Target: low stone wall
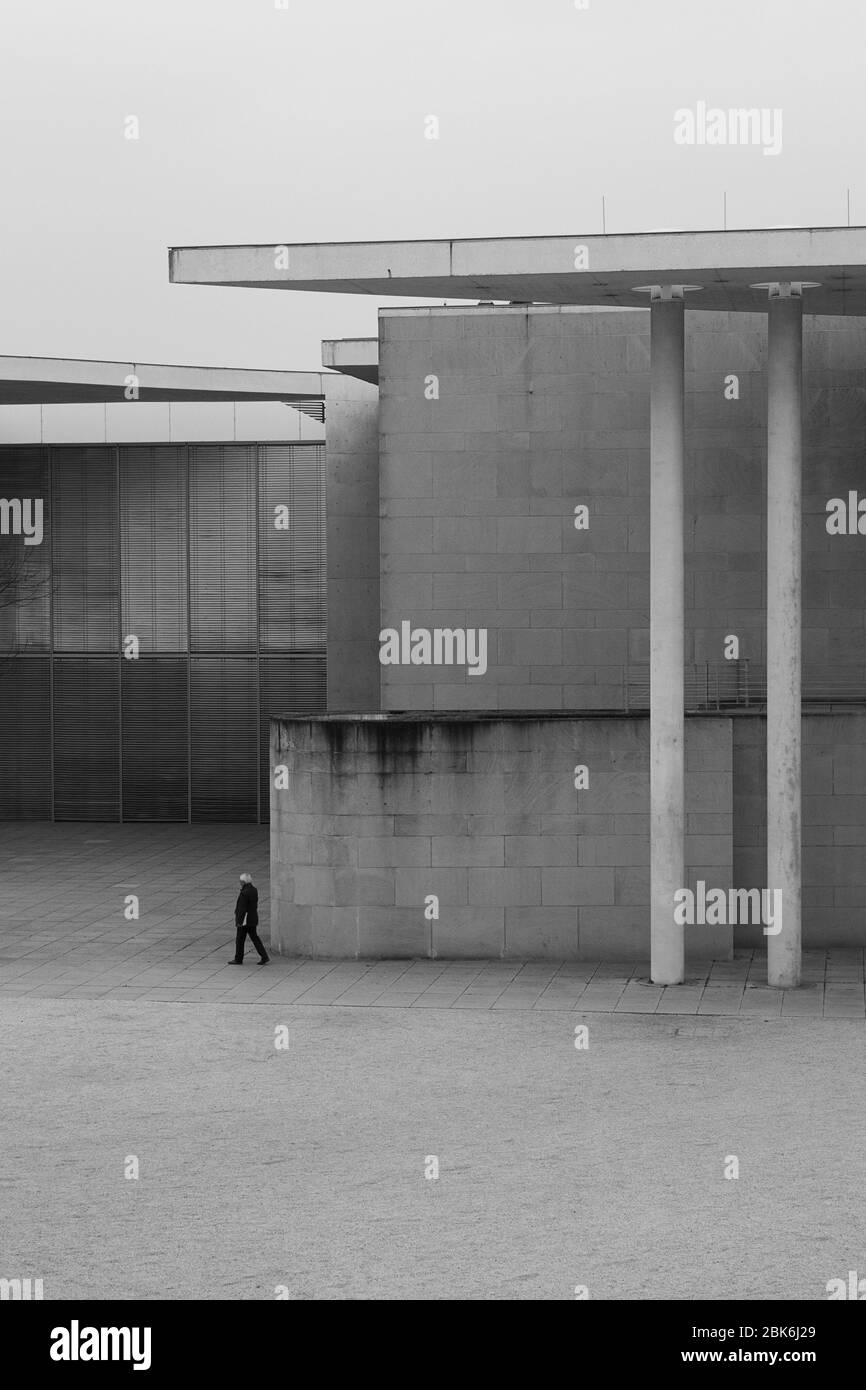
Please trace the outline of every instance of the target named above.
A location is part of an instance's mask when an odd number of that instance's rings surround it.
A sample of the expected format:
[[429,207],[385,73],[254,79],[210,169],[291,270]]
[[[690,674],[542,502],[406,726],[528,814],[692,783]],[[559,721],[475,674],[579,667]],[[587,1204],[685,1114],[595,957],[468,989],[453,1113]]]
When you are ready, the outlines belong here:
[[[271,719],[271,942],[284,954],[329,957],[462,957],[649,960],[649,720],[627,717],[378,715]],[[713,887],[732,887],[731,722],[723,717],[687,720],[687,884],[702,878]],[[687,927],[687,949],[692,956],[727,958],[731,950],[731,928]]]
[[[803,714],[802,723],[802,844],[802,916],[804,949],[862,947],[866,939],[866,711],[860,708]],[[735,821],[734,859],[737,882],[758,888],[766,886],[766,716],[734,719]],[[760,947],[766,944],[759,927],[737,927],[734,944],[745,947]]]

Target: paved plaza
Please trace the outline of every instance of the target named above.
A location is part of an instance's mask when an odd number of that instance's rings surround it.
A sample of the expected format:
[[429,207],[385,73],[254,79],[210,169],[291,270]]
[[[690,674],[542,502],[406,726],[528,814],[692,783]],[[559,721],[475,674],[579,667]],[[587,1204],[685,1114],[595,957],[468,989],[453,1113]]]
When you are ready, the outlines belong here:
[[[1,1277],[42,1278],[45,1298],[248,1299],[574,1299],[579,1288],[592,1299],[824,1299],[827,1281],[866,1267],[859,1154],[866,1144],[862,963],[857,952],[809,960],[816,980],[784,1000],[760,988],[760,964],[746,955],[677,990],[679,1014],[630,967],[484,962],[299,962],[229,968],[236,873],[248,868],[266,897],[267,832],[254,827],[3,826],[4,873],[0,1042],[6,1062],[0,1164]],[[140,895],[141,919],[125,922],[122,903],[129,892]]]
[[[0,996],[136,999],[180,1002],[274,1003],[360,1007],[604,1012],[755,1017],[866,1018],[863,949],[804,952],[803,987],[785,992],[766,988],[766,953],[740,950],[730,962],[691,963],[684,986],[659,987],[649,983],[649,963],[396,960],[340,961],[286,959],[273,954],[271,964],[261,969],[250,947],[242,972],[228,963],[234,951],[233,913],[239,871],[249,870],[260,891],[261,939],[268,941],[268,831],[265,826],[1,824],[0,837],[4,886],[0,910]],[[139,920],[125,918],[129,895],[139,898]]]

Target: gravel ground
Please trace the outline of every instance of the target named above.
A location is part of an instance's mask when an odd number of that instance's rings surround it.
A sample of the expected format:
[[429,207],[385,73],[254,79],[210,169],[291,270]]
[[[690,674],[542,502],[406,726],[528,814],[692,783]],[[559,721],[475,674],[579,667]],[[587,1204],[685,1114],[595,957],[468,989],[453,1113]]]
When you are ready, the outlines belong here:
[[[41,1277],[50,1298],[273,1299],[279,1286],[304,1299],[572,1299],[579,1284],[595,1299],[826,1299],[826,1280],[866,1269],[863,1204],[866,1139],[866,1050],[861,1022],[729,1020],[515,1012],[304,1007],[25,998],[0,1000],[0,1037],[5,1058],[0,1174],[0,1277]],[[589,1049],[574,1047],[574,1026],[588,1023]],[[289,1027],[289,1050],[275,1048],[275,1028]],[[723,1177],[728,1155],[739,1158],[739,1179]],[[439,1179],[424,1178],[428,1155],[439,1159]],[[129,1155],[138,1158],[139,1178],[123,1177]]]

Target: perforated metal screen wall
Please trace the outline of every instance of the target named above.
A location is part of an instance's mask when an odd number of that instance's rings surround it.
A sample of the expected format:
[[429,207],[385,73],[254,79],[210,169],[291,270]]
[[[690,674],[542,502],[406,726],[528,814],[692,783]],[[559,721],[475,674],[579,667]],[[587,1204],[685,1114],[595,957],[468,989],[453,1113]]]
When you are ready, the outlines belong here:
[[[43,500],[43,543],[25,546],[23,536],[0,535],[0,819],[160,821],[255,821],[269,817],[268,718],[271,713],[313,713],[325,710],[325,550],[324,445],[320,444],[0,447],[0,498]],[[137,639],[138,659],[123,655]]]

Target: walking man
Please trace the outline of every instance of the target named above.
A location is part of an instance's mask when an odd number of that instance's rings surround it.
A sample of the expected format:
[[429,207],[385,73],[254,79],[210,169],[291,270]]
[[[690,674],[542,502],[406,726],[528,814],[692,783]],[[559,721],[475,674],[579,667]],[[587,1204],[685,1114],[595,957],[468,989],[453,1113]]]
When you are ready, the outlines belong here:
[[247,934],[253,946],[258,952],[260,965],[266,964],[270,959],[257,933],[258,917],[257,905],[258,901],[258,892],[253,884],[249,873],[243,873],[239,875],[240,889],[235,909],[236,939],[235,958],[229,963],[239,965],[243,964],[244,940]]

